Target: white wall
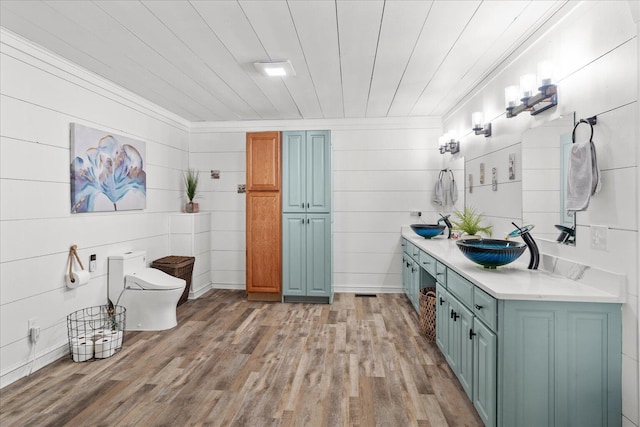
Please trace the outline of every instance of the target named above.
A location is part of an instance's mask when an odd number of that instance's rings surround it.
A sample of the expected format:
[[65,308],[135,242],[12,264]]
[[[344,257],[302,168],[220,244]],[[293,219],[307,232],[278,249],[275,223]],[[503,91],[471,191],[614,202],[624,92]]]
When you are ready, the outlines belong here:
[[[128,249],[146,249],[149,261],[168,254],[168,212],[180,212],[182,201],[181,170],[186,169],[188,158],[188,122],[108,82],[21,39],[2,29],[0,33],[0,112],[0,229],[2,237],[0,259],[0,385],[4,386],[28,373],[35,353],[35,369],[62,356],[67,349],[66,315],[76,310],[106,303],[107,291],[107,256]],[[146,210],[111,213],[70,214],[69,143],[69,125],[72,121],[146,142],[147,206]],[[71,244],[78,244],[81,260],[87,267],[90,254],[97,254],[98,263],[89,283],[74,290],[66,289],[64,275],[68,265],[68,252]],[[42,330],[37,346],[30,345],[28,337],[28,319],[36,318]]]
[[[442,134],[439,118],[413,118],[409,119],[384,119],[280,121],[193,124],[190,139],[190,165],[200,170],[204,179],[202,196],[199,200],[201,210],[212,212],[212,257],[211,262],[213,287],[245,288],[245,194],[237,194],[237,184],[245,184],[245,131],[330,129],[333,144],[334,288],[337,292],[401,292],[401,269],[399,239],[400,226],[421,220],[409,215],[410,210],[422,211],[424,222],[436,222],[438,209],[430,203],[434,183],[445,157],[436,150],[427,148],[427,142]],[[459,157],[451,164],[458,180],[462,179],[463,158]],[[220,180],[208,179],[211,169],[221,171]]]
[[[562,115],[575,111],[578,119],[598,115],[594,133],[603,185],[601,192],[592,199],[587,211],[577,214],[577,246],[573,247],[538,241],[542,251],[588,265],[626,275],[628,288],[627,301],[623,306],[623,406],[624,426],[640,425],[638,397],[639,384],[638,365],[638,221],[638,166],[640,153],[638,96],[638,45],[637,6],[627,1],[602,1],[596,2],[569,3],[566,7],[576,8],[566,18],[537,38],[524,53],[480,85],[478,91],[443,119],[444,127],[470,131],[472,111],[482,110],[491,118],[494,136],[486,139],[469,135],[462,140],[462,151],[467,160],[467,173],[477,174],[479,161],[506,170],[506,154],[512,151],[522,155],[520,144],[522,133],[527,129]],[[557,69],[556,78],[559,88],[559,105],[555,109],[533,117],[526,113],[507,120],[504,113],[504,87],[517,83],[519,75],[536,71],[536,63],[545,58],[553,59]],[[522,219],[522,189],[522,181],[505,182],[506,173],[502,173],[498,192],[492,192],[490,187],[474,189],[474,194],[467,193],[467,202],[486,211],[498,235],[513,229],[510,219]],[[608,244],[606,250],[592,250],[590,240],[591,224],[608,226]]]

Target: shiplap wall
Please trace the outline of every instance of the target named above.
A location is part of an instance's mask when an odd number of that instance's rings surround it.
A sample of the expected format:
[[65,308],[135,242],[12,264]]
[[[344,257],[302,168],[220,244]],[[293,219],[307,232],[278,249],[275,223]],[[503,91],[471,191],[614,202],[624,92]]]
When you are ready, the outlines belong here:
[[[68,350],[66,316],[75,310],[107,303],[107,256],[127,250],[147,250],[149,261],[169,254],[168,213],[179,212],[182,205],[181,171],[186,169],[188,158],[188,123],[176,116],[2,29],[0,33],[0,116],[0,229],[1,233],[0,274],[0,380],[3,386],[27,374],[35,354],[34,370],[60,357]],[[147,206],[145,210],[108,213],[70,214],[69,141],[71,121],[123,135],[146,142]],[[88,284],[72,290],[66,288],[63,277],[68,267],[68,251],[72,244],[78,244],[80,257],[87,269],[90,254],[97,254],[97,268]],[[28,319],[36,319],[41,328],[41,334],[36,346],[29,343],[28,334]]]
[[[413,118],[409,119],[377,119],[250,122],[193,124],[190,136],[190,165],[200,170],[204,179],[199,201],[201,209],[212,212],[212,256],[211,263],[213,287],[244,289],[245,282],[245,194],[237,194],[237,184],[245,184],[245,131],[330,129],[333,147],[334,289],[338,292],[401,292],[400,227],[421,220],[409,215],[410,211],[422,211],[424,222],[436,222],[438,208],[430,203],[435,182],[445,157],[426,145],[441,134],[440,120],[435,118]],[[463,177],[463,159],[459,156],[449,164],[459,182]],[[221,170],[220,180],[209,179],[210,170]],[[460,183],[458,207],[463,204],[463,189]]]
[[[499,185],[497,193],[492,191],[490,186],[475,187],[472,193],[466,192],[467,202],[486,212],[499,237],[512,229],[511,219],[522,220],[522,202],[530,197],[527,190],[523,192],[521,174],[517,175],[518,180],[509,182],[506,176],[508,153],[517,152],[516,166],[521,167],[521,136],[527,129],[575,111],[578,119],[598,115],[598,122],[593,131],[602,177],[602,191],[591,199],[588,211],[577,213],[577,247],[571,247],[538,240],[541,251],[584,264],[625,274],[628,286],[627,301],[623,306],[623,413],[625,426],[639,425],[638,320],[638,166],[640,154],[638,128],[638,46],[637,5],[624,1],[581,2],[565,19],[533,42],[526,52],[481,85],[479,90],[469,100],[443,119],[444,127],[470,131],[472,111],[482,110],[491,118],[494,136],[486,139],[468,134],[462,141],[462,151],[467,161],[467,173],[473,173],[476,181],[480,162],[484,162],[488,170],[489,183],[491,166],[499,167]],[[559,86],[559,105],[555,109],[533,117],[526,113],[507,120],[504,114],[504,87],[517,83],[520,74],[535,72],[537,61],[550,57],[556,66],[556,79]],[[591,225],[608,226],[608,242],[606,250],[591,249]]]

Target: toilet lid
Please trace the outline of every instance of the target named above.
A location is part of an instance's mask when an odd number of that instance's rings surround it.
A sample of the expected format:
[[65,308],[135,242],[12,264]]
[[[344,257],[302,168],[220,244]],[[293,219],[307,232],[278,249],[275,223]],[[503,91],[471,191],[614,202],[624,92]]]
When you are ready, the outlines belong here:
[[148,268],[126,275],[125,282],[128,288],[152,290],[167,290],[180,288],[185,286],[186,283],[184,279],[180,279],[167,274],[157,269],[151,268]]

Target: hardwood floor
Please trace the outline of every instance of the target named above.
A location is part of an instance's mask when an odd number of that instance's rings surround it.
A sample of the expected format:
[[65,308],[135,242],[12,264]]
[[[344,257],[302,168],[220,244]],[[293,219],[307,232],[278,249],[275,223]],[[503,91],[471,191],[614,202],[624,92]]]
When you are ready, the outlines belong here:
[[248,302],[243,291],[214,290],[199,299],[190,301],[178,307],[178,328],[160,332],[126,332],[123,350],[109,359],[77,363],[66,357],[0,390],[0,425],[153,426],[211,425],[222,426],[482,426],[481,421],[436,346],[419,335],[418,318],[404,294],[381,294],[376,297],[357,297],[353,294],[336,294],[333,305]]

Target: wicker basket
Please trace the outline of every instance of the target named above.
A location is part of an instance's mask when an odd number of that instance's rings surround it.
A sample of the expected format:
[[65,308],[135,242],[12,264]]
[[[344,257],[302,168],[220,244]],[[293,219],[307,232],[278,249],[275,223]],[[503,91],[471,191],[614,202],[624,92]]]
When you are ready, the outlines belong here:
[[431,342],[434,342],[436,338],[436,297],[435,288],[425,288],[420,290],[419,299],[419,314],[420,328],[422,335],[426,336],[427,340]]
[[193,269],[195,261],[195,257],[181,256],[168,256],[156,260],[152,262],[151,267],[158,269],[172,276],[185,280],[186,284],[185,288],[178,302],[178,306],[187,301],[191,285]]

